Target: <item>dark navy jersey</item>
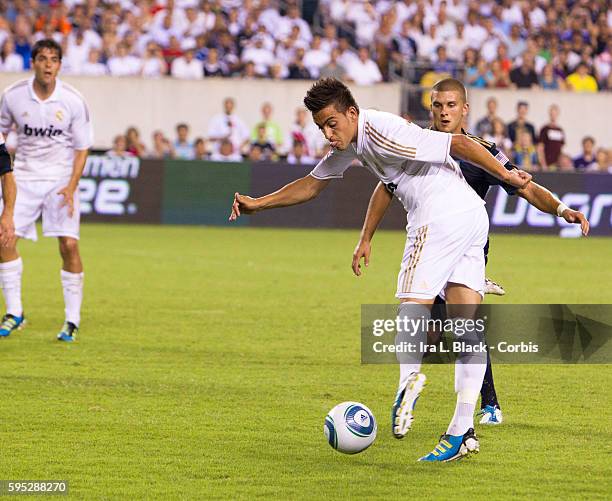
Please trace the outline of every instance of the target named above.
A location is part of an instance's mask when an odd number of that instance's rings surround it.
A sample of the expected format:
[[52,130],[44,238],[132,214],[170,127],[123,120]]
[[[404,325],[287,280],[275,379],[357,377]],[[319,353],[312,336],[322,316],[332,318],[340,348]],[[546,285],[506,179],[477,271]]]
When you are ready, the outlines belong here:
[[[484,170],[468,162],[462,160],[456,159],[459,163],[460,167],[465,178],[468,183],[483,200],[491,186],[499,185],[510,195],[515,195],[518,189],[515,187],[503,182]],[[495,143],[489,142],[477,136],[462,131],[463,133],[483,146],[508,170],[516,168],[504,154],[497,149]]]
[[0,145],[0,176],[12,171],[12,164],[10,155],[7,150],[4,143]]

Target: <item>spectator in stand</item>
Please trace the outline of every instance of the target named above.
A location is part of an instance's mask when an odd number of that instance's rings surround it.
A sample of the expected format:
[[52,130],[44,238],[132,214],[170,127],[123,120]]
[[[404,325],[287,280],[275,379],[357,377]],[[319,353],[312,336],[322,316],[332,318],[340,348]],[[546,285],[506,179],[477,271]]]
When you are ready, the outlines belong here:
[[525,52],[522,57],[522,64],[518,67],[514,68],[510,73],[510,79],[516,88],[522,89],[537,88],[539,84],[538,76],[534,68],[534,56],[530,53]]
[[299,164],[312,164],[316,163],[315,159],[309,156],[305,152],[306,148],[304,142],[298,140],[294,140],[293,145],[290,152],[287,157],[287,162],[292,165]]
[[162,132],[158,130],[154,132],[152,136],[153,140],[153,147],[152,151],[149,156],[150,158],[159,159],[165,159],[172,158],[174,155],[170,141],[166,138]]
[[204,74],[203,65],[201,61],[195,59],[193,49],[189,49],[184,52],[184,55],[176,58],[172,61],[171,68],[171,75],[176,78],[181,79],[198,80],[203,78]]
[[232,142],[227,138],[221,140],[218,152],[213,152],[210,157],[210,161],[225,162],[242,162],[242,155],[238,152],[235,149]]
[[101,54],[99,50],[93,47],[89,52],[88,56],[88,60],[84,63],[80,70],[80,74],[88,76],[102,76],[107,74],[107,67],[103,64],[100,61]]
[[268,136],[266,124],[261,122],[256,125],[254,130],[255,136],[251,144],[251,149],[255,146],[261,150],[261,160],[275,160],[277,157],[277,153],[275,145],[270,140]]
[[195,154],[193,142],[189,141],[189,129],[188,125],[184,123],[179,123],[176,127],[177,138],[174,143],[173,147],[175,159],[190,160],[194,158]]
[[498,103],[496,97],[489,97],[486,102],[487,114],[476,123],[475,127],[475,131],[476,135],[484,138],[485,135],[493,133],[493,124],[494,120],[498,119],[497,112]]
[[274,54],[268,49],[264,47],[264,37],[258,36],[254,38],[253,43],[248,46],[243,52],[241,58],[242,62],[245,63],[252,62],[255,67],[255,73],[259,76],[263,76],[267,75],[269,67],[275,62]]
[[142,63],[141,72],[141,76],[149,78],[158,78],[167,73],[168,67],[165,59],[163,56],[162,49],[154,42],[149,42],[147,45]]
[[298,79],[307,80],[312,78],[310,72],[306,67],[304,63],[305,50],[299,46],[295,51],[294,59],[291,63],[288,68],[289,73],[288,76],[289,79]]
[[475,49],[480,49],[488,36],[486,29],[481,24],[480,16],[477,11],[472,10],[468,13],[467,22],[464,27],[464,36],[469,47]]
[[465,80],[467,85],[471,87],[482,88],[490,87],[494,77],[487,64],[483,58],[479,58],[476,67],[467,68]]
[[465,52],[469,48],[468,44],[464,36],[464,26],[463,22],[456,24],[457,30],[457,34],[446,42],[447,50],[449,58],[456,61],[463,61]]
[[547,90],[565,90],[565,84],[564,80],[560,79],[554,72],[554,68],[552,63],[549,63],[544,66],[541,76],[539,78],[539,85],[542,89]]
[[512,68],[512,62],[508,56],[508,46],[504,43],[500,43],[497,48],[497,60],[500,64],[502,71],[509,77],[510,72]]
[[566,154],[562,153],[560,156],[559,161],[559,171],[562,172],[573,172],[575,171],[572,159]]
[[444,44],[444,40],[437,35],[437,27],[435,24],[431,24],[427,34],[420,36],[417,41],[417,53],[420,58],[426,61],[431,61],[435,59],[436,48]]
[[205,140],[201,137],[197,137],[194,142],[194,160],[207,160],[209,157]]
[[543,170],[556,170],[558,167],[558,163],[565,141],[565,134],[563,130],[557,123],[560,111],[558,105],[551,105],[549,108],[549,123],[544,126],[540,131],[538,146],[538,152],[539,162]]
[[248,160],[252,162],[258,162],[263,161],[262,151],[260,147],[257,145],[253,144],[250,148],[248,154]]
[[139,132],[137,128],[132,126],[128,128],[125,135],[126,143],[126,150],[133,155],[141,158],[146,156],[145,146],[140,140]]
[[432,66],[434,72],[447,74],[454,77],[456,73],[456,63],[448,59],[447,54],[446,48],[443,44],[436,49],[436,55],[435,60]]
[[229,97],[224,100],[223,105],[224,110],[222,114],[216,115],[211,118],[208,129],[208,138],[212,145],[212,152],[218,151],[220,144],[223,139],[230,139],[234,150],[239,152],[244,145],[248,144],[249,136],[248,129],[243,121],[235,112],[235,103],[234,99]]
[[511,88],[512,86],[509,76],[502,68],[501,64],[498,60],[494,60],[490,66],[490,71],[492,76],[489,82],[489,88]]
[[262,120],[252,129],[251,136],[251,140],[254,141],[258,138],[259,128],[263,125],[265,128],[267,140],[277,149],[282,146],[284,141],[282,128],[278,122],[274,121],[272,117],[273,108],[270,102],[264,102],[261,109]]
[[319,78],[320,70],[325,66],[330,63],[330,54],[321,48],[322,38],[318,35],[314,35],[310,48],[304,55],[304,64],[313,78]]
[[24,69],[24,61],[22,57],[15,52],[15,42],[9,35],[2,44],[0,70],[3,72],[22,72]]
[[522,55],[526,49],[527,45],[524,39],[522,38],[520,26],[517,24],[512,25],[509,38],[507,42],[508,50],[508,56],[511,61]]
[[117,135],[113,140],[113,145],[112,149],[107,151],[104,155],[116,158],[124,158],[134,156],[126,150],[126,140],[125,136],[121,135]]
[[321,68],[319,76],[321,78],[335,78],[340,80],[344,78],[346,74],[346,70],[338,61],[340,54],[340,50],[337,48],[332,48],[330,56],[330,62]]
[[513,150],[513,162],[518,168],[530,171],[538,170],[538,161],[536,149],[533,144],[531,134],[526,130],[521,130],[519,133],[518,140],[515,144]]
[[369,49],[366,47],[359,48],[359,55],[357,60],[350,63],[347,69],[347,78],[359,85],[371,85],[382,81],[382,75],[377,65],[370,57]]
[[305,154],[312,157],[318,158],[322,157],[321,152],[326,141],[324,137],[312,120],[307,110],[303,107],[298,107],[295,113],[295,120],[290,129],[287,137],[288,143],[285,148],[285,151],[289,151],[294,141],[294,140],[302,138],[305,148]]
[[580,62],[576,68],[576,71],[568,76],[566,80],[569,89],[575,92],[598,92],[598,85],[596,80],[593,76],[589,74],[589,68],[585,62]]
[[524,101],[519,101],[517,105],[517,118],[508,125],[508,135],[513,144],[518,140],[520,131],[525,130],[529,132],[531,136],[531,141],[533,145],[537,142],[535,127],[531,123],[527,121],[527,116],[529,108],[529,104]]
[[604,174],[612,173],[612,165],[610,161],[608,151],[604,148],[598,148],[595,157],[595,161],[586,170],[590,172],[601,173],[606,173]]
[[140,74],[142,65],[140,59],[129,54],[127,45],[124,43],[120,43],[117,48],[116,56],[111,57],[108,61],[109,72],[111,76],[135,76]]
[[214,47],[210,47],[207,53],[207,57],[203,64],[204,77],[221,77],[229,75],[229,70],[228,66],[224,62],[219,60],[218,54],[218,50]]
[[504,153],[508,158],[512,158],[512,143],[507,136],[506,128],[501,118],[495,117],[492,122],[492,132],[481,135],[487,141],[495,143],[498,149]]
[[586,169],[595,162],[595,156],[594,152],[595,148],[595,140],[590,136],[585,136],[582,141],[582,154],[574,158],[573,162],[574,164],[574,168],[578,170],[582,170]]

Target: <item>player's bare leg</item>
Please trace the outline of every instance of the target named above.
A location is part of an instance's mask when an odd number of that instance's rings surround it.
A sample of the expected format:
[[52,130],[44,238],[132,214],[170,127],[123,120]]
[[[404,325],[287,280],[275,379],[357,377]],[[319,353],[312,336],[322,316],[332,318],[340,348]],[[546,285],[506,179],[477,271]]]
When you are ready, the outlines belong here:
[[6,312],[0,324],[0,337],[7,337],[14,331],[22,328],[25,324],[25,319],[23,312],[21,293],[21,280],[23,268],[22,260],[17,250],[17,237],[11,243],[4,247],[0,247],[0,283],[5,301],[6,308]]
[[[483,380],[486,367],[486,352],[471,351],[460,354],[455,363],[455,390],[457,394],[457,399],[455,412],[447,431],[431,453],[423,457],[420,461],[451,461],[479,451],[479,443],[474,432],[474,412]],[[449,283],[446,289],[446,296],[448,317],[454,320],[473,319],[481,302],[481,297],[479,293],[461,284]],[[474,347],[484,347],[484,343],[477,332],[466,332],[460,339]]]
[[[400,367],[400,378],[396,397],[392,407],[392,429],[394,437],[399,439],[403,438],[410,428],[414,419],[413,412],[416,403],[426,383],[426,376],[420,372],[422,356],[418,349],[416,353],[408,353],[398,352],[397,356]],[[405,298],[401,300],[398,310],[398,318],[430,319],[430,312],[433,299]],[[416,332],[398,332],[396,336],[396,346],[404,342],[417,343],[426,343],[427,337],[427,328],[424,326]]]
[[65,322],[61,331],[58,335],[58,340],[65,341],[74,341],[80,322],[80,314],[83,295],[83,284],[84,278],[83,267],[79,249],[78,240],[70,237],[58,237],[59,248],[63,263],[61,274],[61,279],[65,303]]

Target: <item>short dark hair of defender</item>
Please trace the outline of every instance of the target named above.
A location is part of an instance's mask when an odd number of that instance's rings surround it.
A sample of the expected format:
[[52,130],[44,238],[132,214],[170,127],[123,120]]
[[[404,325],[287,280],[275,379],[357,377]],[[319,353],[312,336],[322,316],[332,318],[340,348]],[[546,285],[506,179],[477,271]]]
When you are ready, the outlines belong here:
[[333,104],[336,110],[341,113],[345,113],[349,107],[354,107],[358,110],[360,110],[351,92],[346,85],[339,80],[334,78],[323,78],[314,83],[307,93],[304,99],[304,103],[307,108],[312,114],[316,114],[323,109]]
[[36,42],[32,48],[31,57],[32,60],[35,60],[39,52],[43,49],[48,49],[56,51],[60,61],[62,60],[62,49],[60,45],[56,41],[52,39],[43,39]]
[[433,86],[432,91],[441,92],[455,91],[459,93],[464,103],[467,103],[467,92],[465,87],[463,83],[457,79],[451,78],[447,78],[439,81]]

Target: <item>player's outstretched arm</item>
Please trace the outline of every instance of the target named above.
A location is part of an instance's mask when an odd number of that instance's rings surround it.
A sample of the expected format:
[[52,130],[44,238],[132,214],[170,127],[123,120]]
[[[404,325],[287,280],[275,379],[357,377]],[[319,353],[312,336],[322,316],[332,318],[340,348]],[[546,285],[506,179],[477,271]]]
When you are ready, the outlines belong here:
[[0,245],[5,246],[15,237],[14,216],[14,209],[17,191],[16,183],[14,177],[13,172],[5,172],[0,178],[0,184],[2,188],[3,211],[0,217]]
[[463,134],[453,134],[451,143],[450,154],[454,157],[460,158],[480,167],[495,177],[512,186],[519,188],[524,188],[531,180],[531,175],[524,171],[518,170],[508,170],[495,158],[491,154],[485,147]]
[[368,266],[371,252],[371,241],[376,230],[379,224],[391,203],[393,197],[382,182],[379,182],[374,191],[370,199],[366,215],[360,236],[360,239],[353,253],[352,265],[352,269],[356,276],[361,276],[361,267],[360,262],[363,257],[366,268]]
[[310,175],[306,176],[286,185],[280,189],[270,194],[258,198],[254,198],[236,193],[235,194],[229,221],[234,221],[242,214],[252,214],[262,210],[295,205],[308,201],[316,197],[329,183],[330,179],[317,179]]
[[[0,217],[0,245],[5,246],[14,238],[14,208],[16,199],[17,189],[16,184],[12,170],[12,161],[4,143],[0,144],[0,184],[2,188],[3,211]],[[0,133],[0,139],[4,139]]]
[[584,214],[579,211],[574,210],[565,205],[546,188],[533,181],[516,193],[538,209],[544,212],[561,217],[569,223],[580,224],[583,236],[587,236],[589,231],[589,223]]

